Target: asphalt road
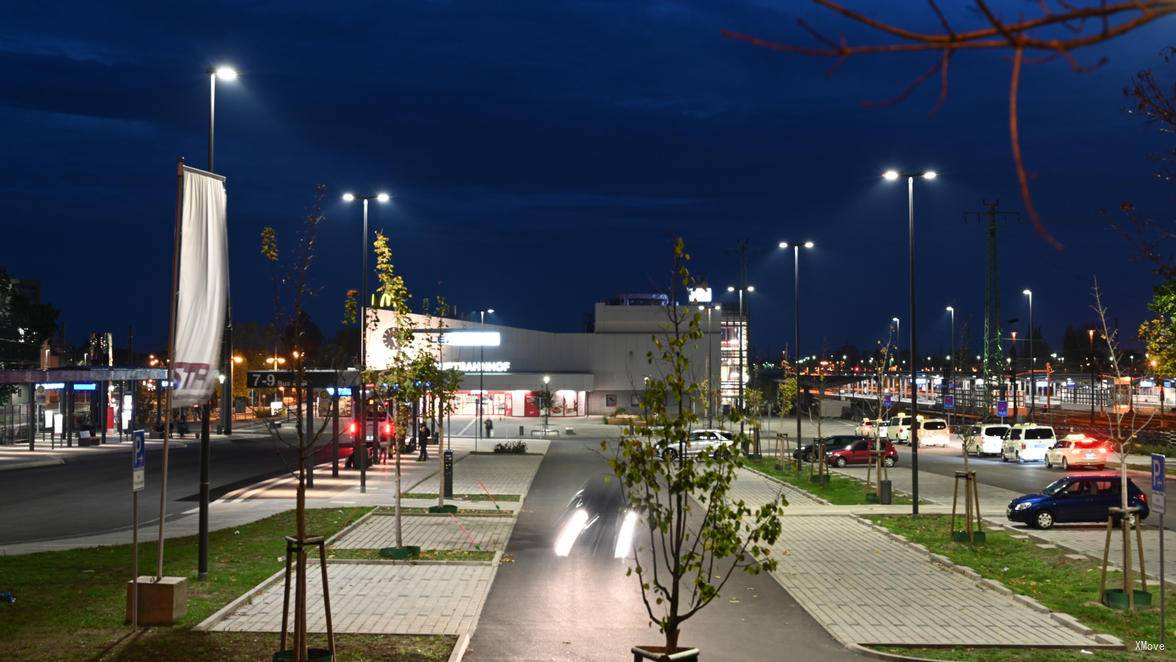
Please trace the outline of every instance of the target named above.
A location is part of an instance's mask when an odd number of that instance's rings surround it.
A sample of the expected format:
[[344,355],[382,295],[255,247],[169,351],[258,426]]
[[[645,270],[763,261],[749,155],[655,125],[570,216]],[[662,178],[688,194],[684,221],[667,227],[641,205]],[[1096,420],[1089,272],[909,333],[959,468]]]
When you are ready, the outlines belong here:
[[[95,452],[70,455],[63,465],[0,472],[0,543],[7,544],[95,534],[131,528],[131,476],[129,452]],[[210,485],[212,499],[230,490],[285,471],[286,464],[275,449],[275,443],[266,437],[244,440],[214,441],[211,452]],[[169,447],[168,511],[170,519],[198,506],[199,480],[199,443],[192,443],[190,435],[186,447]],[[162,448],[149,444],[147,454],[146,487],[140,494],[140,518],[143,523],[158,521],[160,477]]]
[[[578,540],[566,557],[557,556],[553,549],[570,499],[587,480],[597,482],[608,468],[598,449],[598,441],[566,439],[552,444],[532,485],[506,551],[514,561],[501,565],[465,658],[473,662],[536,660],[613,661],[631,659],[630,647],[636,644],[658,644],[662,636],[648,624],[636,578],[625,575],[626,561],[614,558],[614,544],[620,519],[607,519],[593,524]],[[783,659],[824,660],[860,659],[835,641],[767,574],[753,576],[738,570],[720,597],[683,626],[681,644],[699,646],[705,659],[740,661]],[[596,500],[609,501],[608,489],[616,489],[613,481]]]
[[[982,491],[985,484],[1024,494],[1038,492],[1051,482],[1067,474],[1059,468],[1047,469],[1043,462],[1029,462],[1019,465],[1014,462],[1003,462],[997,457],[969,458],[969,466],[977,472]],[[963,469],[963,460],[958,449],[919,448],[919,471],[949,476],[953,476],[955,471]],[[1150,474],[1129,469],[1129,478],[1150,497]],[[911,455],[909,446],[897,446],[900,466],[911,467]],[[1176,518],[1166,517],[1165,528],[1176,530]],[[1169,478],[1167,484],[1171,491],[1176,492],[1176,480]],[[1158,525],[1158,517],[1148,517],[1146,524]],[[1075,473],[1093,471],[1088,469],[1071,469]],[[1117,469],[1112,468],[1105,471],[1117,473]]]

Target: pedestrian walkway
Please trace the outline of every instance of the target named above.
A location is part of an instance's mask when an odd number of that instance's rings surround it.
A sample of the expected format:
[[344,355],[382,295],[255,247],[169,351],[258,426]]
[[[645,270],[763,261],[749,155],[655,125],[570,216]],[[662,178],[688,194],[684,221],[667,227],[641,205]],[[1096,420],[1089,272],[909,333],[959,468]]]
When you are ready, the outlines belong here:
[[[500,550],[504,548],[513,527],[514,519],[508,516],[498,517],[483,516],[467,517],[456,515],[402,515],[402,538],[404,545],[415,545],[424,550]],[[332,544],[333,549],[376,549],[395,546],[395,517],[389,513],[374,515],[363,520]]]
[[[330,562],[328,566],[333,628],[338,633],[389,634],[428,634],[459,635],[467,633],[473,628],[494,576],[495,568],[492,564],[456,564],[422,563],[411,565],[369,562],[361,563]],[[212,624],[202,624],[197,627],[217,631],[280,632],[284,586],[279,576],[248,603]],[[312,559],[309,567],[307,599],[307,631],[319,633],[326,631],[317,559]]]
[[[1046,611],[933,562],[925,549],[896,539],[852,515],[791,516],[786,508],[780,538],[771,553],[780,565],[772,574],[823,627],[844,644],[926,646],[1051,646],[1092,648],[1105,645],[1094,637],[1067,626]],[[761,488],[737,488],[736,493],[750,495]],[[763,499],[745,499],[753,509],[763,505]]]

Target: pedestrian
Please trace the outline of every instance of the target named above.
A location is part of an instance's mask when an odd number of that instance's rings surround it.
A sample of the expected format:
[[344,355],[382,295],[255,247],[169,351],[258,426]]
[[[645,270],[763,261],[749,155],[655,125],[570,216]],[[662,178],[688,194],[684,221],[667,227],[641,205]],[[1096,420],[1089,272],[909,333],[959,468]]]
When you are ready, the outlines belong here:
[[180,412],[178,431],[178,433],[181,438],[186,434],[188,430],[187,421],[187,412],[186,408],[182,408]]
[[486,431],[486,435],[488,438],[493,436],[492,433],[493,428],[493,424],[492,419],[488,418],[484,420],[484,426]]
[[428,461],[428,456],[427,447],[431,436],[431,432],[427,424],[422,426],[419,441],[419,451],[418,461]]

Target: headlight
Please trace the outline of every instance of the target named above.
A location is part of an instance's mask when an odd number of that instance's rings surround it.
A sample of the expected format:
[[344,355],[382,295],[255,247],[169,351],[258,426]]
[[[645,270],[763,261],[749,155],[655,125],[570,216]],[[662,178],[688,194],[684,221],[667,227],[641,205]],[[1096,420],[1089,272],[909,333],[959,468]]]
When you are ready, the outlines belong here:
[[1014,509],[1018,511],[1023,510],[1030,508],[1033,504],[1030,502],[1022,502],[1017,504]]

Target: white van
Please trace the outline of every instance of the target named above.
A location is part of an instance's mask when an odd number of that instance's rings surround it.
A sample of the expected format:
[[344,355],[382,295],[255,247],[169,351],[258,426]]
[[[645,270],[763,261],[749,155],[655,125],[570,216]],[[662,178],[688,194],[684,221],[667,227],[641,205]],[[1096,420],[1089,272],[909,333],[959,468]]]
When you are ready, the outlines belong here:
[[1018,463],[1026,461],[1044,461],[1046,452],[1055,445],[1057,441],[1053,427],[1029,423],[1012,425],[1002,443],[1001,461],[1017,461]]
[[890,419],[886,429],[886,437],[893,443],[900,443],[904,442],[909,443],[909,428],[913,418],[908,414],[898,414]]
[[[931,446],[947,447],[949,440],[949,429],[945,420],[938,418],[924,419],[919,416],[918,439],[920,447]],[[910,430],[908,426],[900,439],[905,443],[910,444]]]
[[966,452],[977,456],[990,455],[999,455],[1002,451],[1003,438],[1009,430],[1009,426],[1004,424],[977,424],[970,427],[964,438],[964,447]]

